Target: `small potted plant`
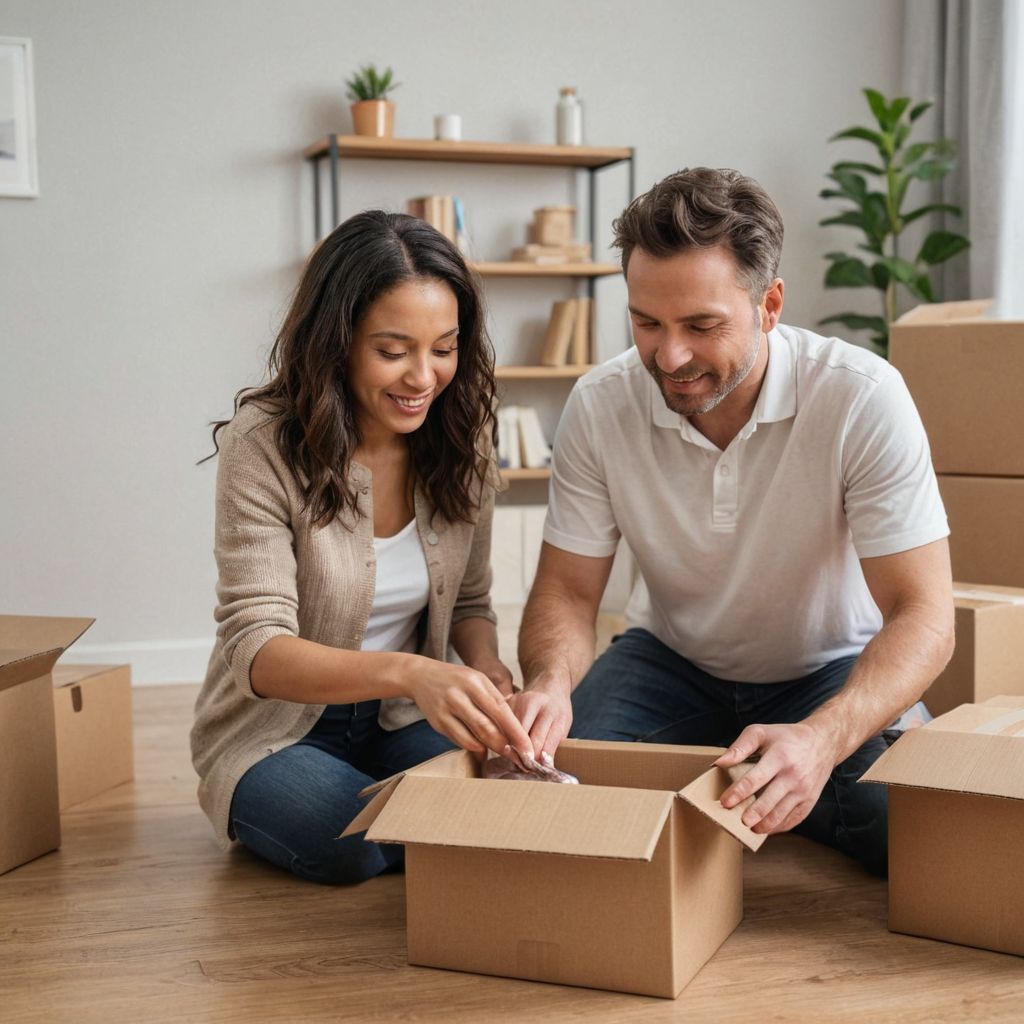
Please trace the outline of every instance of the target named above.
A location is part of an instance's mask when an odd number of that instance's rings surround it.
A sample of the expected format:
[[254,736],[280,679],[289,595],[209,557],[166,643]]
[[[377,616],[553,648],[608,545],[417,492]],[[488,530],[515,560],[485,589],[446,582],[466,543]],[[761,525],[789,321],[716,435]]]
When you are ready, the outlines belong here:
[[347,95],[352,102],[351,108],[354,130],[357,135],[388,137],[393,136],[394,112],[394,103],[387,98],[390,91],[398,87],[398,83],[393,82],[393,70],[389,67],[381,74],[372,63],[361,67],[359,71],[346,81]]

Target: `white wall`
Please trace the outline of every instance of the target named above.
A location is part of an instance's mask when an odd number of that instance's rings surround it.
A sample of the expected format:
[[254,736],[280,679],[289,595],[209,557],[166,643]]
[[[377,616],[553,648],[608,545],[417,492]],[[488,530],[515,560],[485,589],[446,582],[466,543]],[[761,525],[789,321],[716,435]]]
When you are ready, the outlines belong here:
[[[308,172],[299,155],[303,146],[329,131],[350,129],[341,81],[362,61],[391,63],[400,81],[397,133],[424,138],[437,111],[462,113],[466,137],[550,142],[557,88],[574,83],[585,101],[588,142],[636,146],[638,188],[685,164],[731,165],[757,177],[777,199],[785,217],[788,320],[808,324],[837,307],[821,290],[822,255],[843,238],[817,228],[822,171],[839,155],[824,143],[830,132],[862,118],[861,85],[893,90],[898,81],[902,3],[799,0],[778,4],[627,0],[484,2],[402,0],[372,5],[336,0],[167,2],[3,0],[0,33],[33,38],[41,195],[36,199],[0,200],[0,610],[97,616],[97,623],[77,649],[85,658],[131,657],[139,680],[200,678],[213,633],[212,464],[194,465],[210,448],[207,421],[225,414],[238,387],[256,382],[312,234]],[[533,205],[571,198],[571,174],[520,170],[363,164],[345,176],[344,213],[372,203],[399,207],[407,196],[441,188],[465,195],[478,241],[492,257],[516,241]],[[499,281],[490,290],[499,358],[512,359],[536,334],[559,284],[529,290]],[[545,402],[550,427],[563,392]]]

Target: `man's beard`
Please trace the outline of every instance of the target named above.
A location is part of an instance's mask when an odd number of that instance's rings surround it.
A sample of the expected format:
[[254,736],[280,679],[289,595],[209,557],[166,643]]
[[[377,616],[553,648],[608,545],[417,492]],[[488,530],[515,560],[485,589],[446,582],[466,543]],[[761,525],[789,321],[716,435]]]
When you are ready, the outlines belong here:
[[[653,354],[645,364],[656,383],[668,408],[679,415],[686,416],[702,415],[713,410],[747,377],[756,362],[760,343],[760,325],[758,324],[755,340],[751,346],[743,363],[739,366],[724,380],[709,368],[688,364],[685,369],[673,375],[665,374],[657,365]],[[670,392],[665,387],[665,380],[684,381],[694,379],[703,373],[711,378],[713,386],[710,394],[687,395]]]

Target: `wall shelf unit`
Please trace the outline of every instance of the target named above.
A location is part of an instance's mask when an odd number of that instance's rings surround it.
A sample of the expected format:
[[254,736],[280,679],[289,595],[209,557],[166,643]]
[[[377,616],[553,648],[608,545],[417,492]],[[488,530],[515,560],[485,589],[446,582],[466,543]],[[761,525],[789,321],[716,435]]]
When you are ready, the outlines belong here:
[[522,365],[500,365],[495,368],[495,377],[500,380],[544,380],[575,379],[583,375],[594,367],[590,364],[579,365],[572,364],[562,366]]
[[[341,162],[349,160],[393,160],[553,167],[587,174],[587,237],[593,246],[596,236],[598,173],[607,168],[625,164],[628,175],[628,200],[635,195],[634,149],[623,147],[590,147],[496,142],[401,139],[332,134],[309,145],[302,153],[313,169],[314,235],[318,240],[340,223],[340,190]],[[505,261],[481,261],[469,264],[482,278],[555,279],[576,280],[594,300],[597,281],[621,274],[619,264],[594,262],[551,264]],[[496,377],[502,382],[527,382],[512,386],[548,381],[573,381],[593,367],[575,364],[555,367],[536,365],[508,365],[496,367]],[[502,469],[505,481],[545,481],[551,477],[548,468]],[[324,163],[327,171],[327,204],[323,195]]]

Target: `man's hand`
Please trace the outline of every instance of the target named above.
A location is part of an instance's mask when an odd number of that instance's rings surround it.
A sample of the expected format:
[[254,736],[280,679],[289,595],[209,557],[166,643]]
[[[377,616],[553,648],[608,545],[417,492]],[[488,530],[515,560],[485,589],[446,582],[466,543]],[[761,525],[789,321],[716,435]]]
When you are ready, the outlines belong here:
[[514,695],[509,701],[509,705],[529,735],[535,757],[541,761],[546,753],[552,759],[557,748],[568,733],[572,722],[572,710],[568,683],[543,683],[537,682],[528,689]]
[[726,790],[721,799],[723,807],[731,808],[756,792],[760,794],[742,816],[743,824],[759,834],[773,834],[788,831],[801,822],[812,810],[837,761],[837,743],[821,726],[805,722],[785,725],[751,725],[744,730],[726,753],[714,763],[719,766],[732,767],[758,753],[759,759],[746,775]]

